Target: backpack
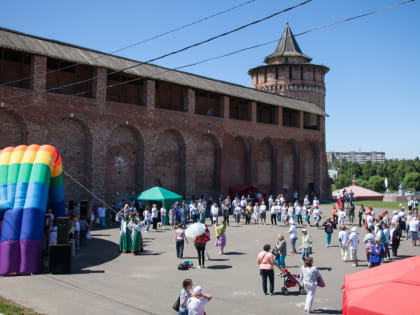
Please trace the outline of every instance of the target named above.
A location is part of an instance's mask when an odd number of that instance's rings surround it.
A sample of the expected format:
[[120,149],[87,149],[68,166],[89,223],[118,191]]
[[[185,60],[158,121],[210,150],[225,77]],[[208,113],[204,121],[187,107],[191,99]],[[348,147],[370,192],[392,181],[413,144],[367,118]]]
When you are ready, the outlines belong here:
[[198,245],[205,245],[206,243],[206,239],[204,235],[203,234],[199,236],[198,236],[195,241],[195,244]]
[[280,254],[279,250],[276,245],[273,247],[272,254],[276,259]]
[[182,262],[184,263],[180,263],[178,266],[178,270],[189,270],[190,266],[188,263]]

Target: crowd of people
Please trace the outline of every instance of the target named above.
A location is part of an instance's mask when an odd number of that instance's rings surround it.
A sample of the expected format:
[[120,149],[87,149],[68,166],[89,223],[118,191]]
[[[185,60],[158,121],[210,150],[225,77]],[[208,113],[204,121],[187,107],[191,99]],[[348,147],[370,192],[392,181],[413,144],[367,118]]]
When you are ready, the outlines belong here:
[[[203,198],[182,202],[177,202],[167,208],[162,204],[159,208],[157,203],[152,203],[151,206],[129,203],[122,205],[115,218],[120,225],[120,252],[140,253],[143,249],[141,231],[145,233],[156,230],[174,229],[175,251],[178,258],[183,259],[184,245],[189,242],[184,230],[192,223],[205,223],[205,231],[191,240],[197,252],[198,268],[205,268],[205,260],[210,258],[205,246],[211,241],[211,226],[214,231],[214,244],[222,255],[227,242],[226,231],[230,224],[283,226],[287,228],[288,242],[283,234],[279,234],[273,246],[266,244],[257,258],[261,275],[263,292],[268,295],[274,293],[275,267],[280,270],[279,276],[283,276],[288,272],[286,259],[288,254],[287,249],[290,245],[290,255],[300,254],[303,265],[296,278],[306,290],[305,311],[311,312],[316,288],[325,284],[318,269],[314,266],[312,253],[313,241],[312,233],[318,230],[325,231],[325,247],[332,247],[332,243],[338,244],[340,251],[337,255],[343,261],[350,261],[354,267],[359,265],[358,248],[363,247],[369,267],[373,268],[397,256],[400,242],[403,238],[410,239],[412,245],[416,246],[418,235],[420,217],[415,202],[409,203],[409,211],[403,205],[390,216],[388,210],[377,214],[372,207],[359,206],[359,222],[354,222],[355,213],[354,194],[343,192],[330,213],[321,209],[319,198],[306,196],[301,200],[294,198],[288,201],[281,193],[277,196],[248,195],[236,196],[232,199],[228,196],[219,198],[218,202],[207,201]],[[193,289],[192,280],[188,279],[183,284],[179,299],[179,314],[196,314],[191,309],[202,310],[211,297],[202,294],[201,286]],[[363,239],[359,239],[359,231],[362,227],[367,231]],[[296,227],[300,227],[300,242],[298,245],[298,231]],[[232,215],[233,223],[229,220]]]

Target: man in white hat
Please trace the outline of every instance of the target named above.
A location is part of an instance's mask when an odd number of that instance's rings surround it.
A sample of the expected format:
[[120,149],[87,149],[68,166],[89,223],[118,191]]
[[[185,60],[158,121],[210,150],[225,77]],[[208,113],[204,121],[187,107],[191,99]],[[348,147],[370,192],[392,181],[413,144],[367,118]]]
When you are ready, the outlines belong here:
[[359,237],[357,232],[357,228],[352,226],[351,231],[347,245],[350,246],[351,259],[353,262],[352,266],[356,266],[358,265],[357,258],[357,250],[359,241]]
[[302,240],[302,244],[299,248],[299,250],[302,250],[302,260],[305,261],[305,260],[312,252],[312,239],[311,235],[308,234],[306,229],[303,229],[301,230],[303,235]]
[[204,308],[207,302],[211,300],[213,296],[207,295],[202,293],[202,287],[200,286],[196,286],[193,290],[193,292],[192,296],[187,303],[188,314],[191,315],[204,315],[205,313]]

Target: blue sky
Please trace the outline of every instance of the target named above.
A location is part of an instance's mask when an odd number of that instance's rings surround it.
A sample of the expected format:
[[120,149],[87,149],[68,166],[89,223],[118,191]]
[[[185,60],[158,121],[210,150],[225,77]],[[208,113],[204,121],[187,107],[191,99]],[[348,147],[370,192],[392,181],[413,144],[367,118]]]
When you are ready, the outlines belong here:
[[[326,110],[329,115],[326,126],[327,150],[340,151],[358,150],[367,151],[385,151],[388,158],[413,158],[420,155],[419,125],[420,121],[420,34],[420,3],[416,2],[368,17],[297,37],[298,42],[304,53],[312,57],[314,63],[327,65],[331,69],[326,78],[327,93]],[[2,1],[0,13],[0,25],[6,27],[31,34],[67,42],[107,52],[111,51],[244,2],[244,0],[207,1],[191,0],[167,1],[112,1],[108,0],[40,1]],[[160,60],[157,64],[168,67],[175,67],[245,47],[279,38],[287,20],[295,33],[348,17],[384,7],[399,2],[398,0],[314,0],[309,4],[224,38],[166,59]],[[300,0],[293,1],[257,0],[251,4],[218,17],[143,45],[120,52],[119,55],[143,61],[220,33],[298,3]],[[251,81],[247,73],[248,69],[263,63],[264,57],[274,51],[276,43],[261,48],[196,66],[184,70],[197,74],[249,86]]]

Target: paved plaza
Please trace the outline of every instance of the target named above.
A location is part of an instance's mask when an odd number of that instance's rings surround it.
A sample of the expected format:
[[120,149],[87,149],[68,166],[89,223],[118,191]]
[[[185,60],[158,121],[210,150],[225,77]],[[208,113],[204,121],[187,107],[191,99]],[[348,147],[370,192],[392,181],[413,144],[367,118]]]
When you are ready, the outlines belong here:
[[[186,278],[192,278],[195,285],[201,285],[205,291],[214,297],[206,308],[207,314],[303,314],[305,296],[297,294],[297,288],[290,288],[290,295],[284,296],[279,293],[283,283],[282,278],[276,277],[275,288],[276,296],[265,296],[262,291],[256,258],[265,243],[273,244],[278,233],[286,234],[287,228],[283,226],[241,225],[237,227],[232,225],[226,230],[227,240],[226,254],[220,257],[214,243],[214,227],[209,227],[213,238],[207,246],[212,260],[206,262],[208,268],[185,271],[177,271],[178,260],[175,251],[174,231],[163,231],[143,233],[145,244],[145,253],[136,257],[131,254],[119,254],[117,244],[119,233],[118,227],[94,231],[92,240],[82,248],[73,261],[73,275],[55,275],[47,274],[0,278],[0,296],[14,301],[44,314],[102,314],[176,314],[171,308],[179,292],[182,280]],[[314,265],[319,267],[327,286],[317,289],[314,304],[314,312],[322,314],[341,314],[343,278],[345,274],[367,269],[365,258],[364,245],[359,244],[359,258],[363,259],[358,268],[352,267],[350,262],[345,263],[340,260],[340,253],[337,243],[338,233],[335,229],[333,236],[333,247],[326,248],[323,229],[311,227],[308,232],[313,236]],[[411,247],[409,241],[401,242],[400,251],[402,258],[420,254],[420,247]],[[286,264],[294,272],[298,272],[302,263],[300,255],[287,255]],[[191,242],[185,247],[184,258],[192,259],[196,265],[196,252]],[[298,228],[299,238],[297,243],[299,247],[302,234]],[[359,229],[361,240],[365,234],[363,230]],[[288,242],[288,253],[291,248]]]

